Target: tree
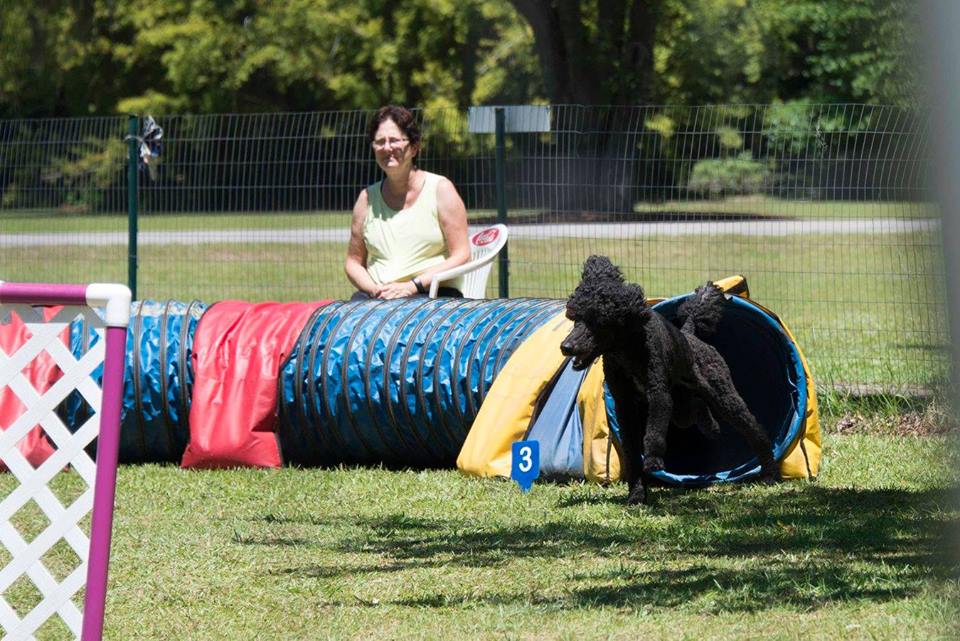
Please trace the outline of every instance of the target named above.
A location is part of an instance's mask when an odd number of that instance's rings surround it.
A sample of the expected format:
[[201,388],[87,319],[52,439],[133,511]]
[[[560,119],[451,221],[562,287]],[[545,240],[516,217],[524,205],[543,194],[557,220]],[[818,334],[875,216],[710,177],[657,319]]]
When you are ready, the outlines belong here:
[[504,100],[522,103],[543,95],[534,59],[532,33],[506,0],[411,0],[401,3],[384,0],[289,0],[285,2],[253,0],[47,0],[25,3],[15,0],[0,0],[0,39],[5,45],[0,61],[0,117],[74,116],[123,112],[188,113],[369,109],[389,101],[424,107],[464,107],[477,102]]
[[876,102],[908,104],[916,98],[920,61],[911,54],[916,47],[917,3],[913,0],[862,0],[853,3],[846,0],[805,0],[788,5],[785,13],[795,26],[790,38],[800,57],[794,73],[802,79],[794,88],[796,94],[785,98],[805,97],[820,102]]
[[410,0],[402,4],[385,0],[359,0],[349,3],[332,0],[290,0],[286,2],[251,2],[247,0],[225,0],[215,3],[187,0],[159,3],[134,1],[135,56],[155,61],[163,71],[163,79],[153,87],[120,103],[121,109],[131,111],[242,111],[368,109],[390,102],[427,107],[465,107],[473,103],[475,93],[493,97],[515,85],[517,77],[530,81],[531,73],[521,72],[529,56],[489,61],[500,46],[501,34],[513,32],[512,41],[516,43],[516,21],[505,0]]
[[598,0],[591,2],[576,0],[510,0],[513,5],[532,27],[548,97],[553,103],[599,104],[627,104],[650,101],[654,67],[654,48],[658,21],[664,0]]
[[111,113],[123,92],[138,91],[150,81],[150,70],[136,65],[127,56],[132,35],[125,14],[130,0],[41,0],[25,3],[14,0],[0,0],[0,38],[5,52],[0,58],[0,117],[78,116]]
[[908,54],[912,38],[915,4],[912,0],[796,0],[786,3],[781,0],[671,0],[665,5],[658,28],[654,96],[659,104],[769,103],[778,101],[910,103],[914,98],[918,67]]
[[910,61],[912,0],[553,0],[283,0],[0,0],[0,117],[77,116],[123,112],[186,113],[367,109],[388,101],[428,107],[537,102],[604,104],[759,102],[802,100],[818,102],[903,102],[911,100]]
[[917,62],[909,56],[915,5],[911,0],[748,0],[509,0],[532,28],[547,96],[554,103],[601,104],[641,104],[646,103],[709,104],[729,102],[768,102],[805,99],[817,102],[909,102],[913,97]]

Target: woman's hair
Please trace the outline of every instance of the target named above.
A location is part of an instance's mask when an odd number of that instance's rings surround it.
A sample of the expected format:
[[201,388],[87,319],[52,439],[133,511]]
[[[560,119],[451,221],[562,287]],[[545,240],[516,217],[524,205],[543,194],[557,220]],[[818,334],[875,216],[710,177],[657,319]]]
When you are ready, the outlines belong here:
[[374,116],[370,120],[367,131],[369,141],[372,143],[380,125],[388,119],[394,122],[408,140],[410,145],[420,146],[421,140],[421,132],[412,112],[404,107],[395,105],[387,105],[378,109]]

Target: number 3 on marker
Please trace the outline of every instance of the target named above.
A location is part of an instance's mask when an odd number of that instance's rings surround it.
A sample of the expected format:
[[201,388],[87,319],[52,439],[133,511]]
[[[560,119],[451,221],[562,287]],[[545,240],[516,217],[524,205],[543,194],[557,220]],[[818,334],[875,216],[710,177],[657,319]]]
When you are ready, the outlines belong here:
[[539,476],[540,459],[539,442],[535,440],[519,441],[512,444],[512,451],[511,478],[519,484],[523,492],[529,491],[535,479]]
[[518,465],[520,471],[524,473],[529,473],[533,466],[532,453],[532,448],[528,445],[520,447],[519,454],[520,461]]

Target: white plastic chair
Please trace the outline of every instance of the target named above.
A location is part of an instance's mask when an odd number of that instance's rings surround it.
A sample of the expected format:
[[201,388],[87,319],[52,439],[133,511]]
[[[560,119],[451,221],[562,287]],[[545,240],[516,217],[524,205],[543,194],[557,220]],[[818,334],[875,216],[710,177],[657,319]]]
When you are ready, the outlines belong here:
[[429,293],[430,298],[436,298],[441,283],[465,273],[462,293],[465,298],[477,299],[485,297],[486,282],[492,267],[492,262],[506,243],[508,235],[507,227],[502,224],[497,224],[473,233],[469,239],[471,251],[471,260],[464,264],[448,270],[434,274]]

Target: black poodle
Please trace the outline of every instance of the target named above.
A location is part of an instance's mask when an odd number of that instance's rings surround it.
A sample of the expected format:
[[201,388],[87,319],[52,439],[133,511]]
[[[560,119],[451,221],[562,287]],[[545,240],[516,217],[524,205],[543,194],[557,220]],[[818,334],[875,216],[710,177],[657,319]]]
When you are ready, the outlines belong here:
[[735,388],[727,364],[716,349],[701,339],[714,331],[723,314],[726,298],[714,284],[706,283],[678,309],[679,328],[648,305],[640,285],[625,283],[621,270],[605,257],[592,255],[584,264],[582,280],[568,299],[565,314],[575,325],[561,345],[562,354],[573,358],[574,369],[583,369],[602,355],[605,380],[614,399],[620,429],[630,504],[646,502],[647,496],[644,474],[663,469],[668,427],[672,425],[683,428],[696,425],[707,434],[717,436],[720,432],[715,416],[743,435],[756,453],[761,465],[761,479],[770,483],[779,477],[770,440]]

